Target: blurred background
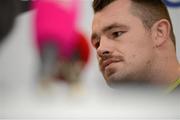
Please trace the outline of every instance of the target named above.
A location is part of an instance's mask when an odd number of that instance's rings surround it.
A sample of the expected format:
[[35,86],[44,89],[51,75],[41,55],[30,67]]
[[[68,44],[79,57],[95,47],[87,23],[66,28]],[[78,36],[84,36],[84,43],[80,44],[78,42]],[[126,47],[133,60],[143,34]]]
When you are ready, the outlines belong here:
[[[79,61],[83,61],[83,67],[81,68],[75,68],[75,71],[68,71],[68,76],[73,75],[78,69],[79,71],[75,82],[68,81],[68,79],[61,78],[57,81],[55,80],[46,82],[49,86],[42,87],[40,82],[44,76],[42,73],[42,69],[46,69],[45,64],[41,62],[46,60],[42,57],[41,48],[38,48],[37,42],[39,39],[43,41],[44,40],[37,37],[40,33],[42,37],[48,31],[38,33],[38,30],[41,31],[37,26],[37,15],[39,7],[30,3],[33,1],[27,0],[1,0],[0,5],[0,20],[1,24],[0,47],[0,119],[119,119],[117,118],[126,119],[145,119],[147,118],[161,120],[167,119],[171,120],[176,119],[180,119],[180,94],[167,95],[153,91],[146,91],[146,88],[142,89],[136,88],[120,88],[119,90],[115,90],[108,87],[105,82],[99,71],[95,52],[90,44],[91,27],[93,14],[93,11],[91,7],[92,1],[90,0],[79,0],[78,6],[73,29],[73,36],[76,36],[76,33],[80,33],[86,43],[80,44],[78,41],[77,44],[73,43],[76,47],[70,52],[72,52],[68,58],[67,66],[62,67],[63,71],[68,65],[72,66],[71,62],[73,62],[75,57],[75,65],[79,65]],[[176,34],[177,56],[180,61],[180,21],[180,9],[179,0],[165,0],[168,7],[174,28],[175,36]],[[83,46],[86,44],[88,49],[79,50],[78,55],[74,57],[72,51]],[[71,0],[58,0],[63,2],[55,3],[59,5],[62,3],[66,7],[71,4]],[[81,56],[88,53],[87,60],[84,60]],[[47,69],[47,71],[59,65],[53,65]],[[80,37],[75,37],[73,40],[79,41]],[[49,19],[48,15],[42,20],[47,19],[47,24]],[[47,65],[51,64],[51,60],[47,60]],[[58,31],[55,25],[52,30]],[[62,45],[57,48],[63,51]],[[71,84],[79,82],[75,86]],[[62,23],[57,22],[57,26]],[[65,59],[60,59],[61,63]],[[90,51],[85,53],[84,50]],[[67,22],[66,25],[71,24]],[[57,34],[53,34],[55,37],[58,33]],[[72,16],[74,13],[70,13]],[[52,61],[57,59],[54,58]],[[54,38],[52,40],[54,43]]]

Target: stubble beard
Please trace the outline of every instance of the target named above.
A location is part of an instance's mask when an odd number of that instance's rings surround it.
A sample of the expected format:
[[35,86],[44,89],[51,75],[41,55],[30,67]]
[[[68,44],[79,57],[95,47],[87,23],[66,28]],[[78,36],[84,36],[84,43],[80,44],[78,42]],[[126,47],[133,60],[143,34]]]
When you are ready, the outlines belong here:
[[115,87],[125,85],[148,85],[150,84],[146,77],[146,75],[145,75],[147,72],[143,70],[139,71],[135,71],[134,69],[134,72],[127,69],[123,69],[120,71],[116,70],[118,69],[112,68],[107,72],[109,72],[109,76],[107,73],[103,72],[103,75],[105,79],[107,84],[111,87]]

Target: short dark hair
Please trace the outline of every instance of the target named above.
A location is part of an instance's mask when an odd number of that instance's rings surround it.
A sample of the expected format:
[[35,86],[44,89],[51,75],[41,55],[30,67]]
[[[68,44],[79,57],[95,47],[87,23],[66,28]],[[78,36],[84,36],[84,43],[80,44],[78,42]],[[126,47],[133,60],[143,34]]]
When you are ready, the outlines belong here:
[[[170,35],[174,46],[176,46],[175,37],[173,30],[172,24],[167,8],[163,2],[161,1],[163,0],[131,0],[132,2],[132,9],[131,7],[132,14],[133,14],[139,17],[142,21],[145,27],[150,29],[156,21],[160,20],[161,19],[167,19],[169,22],[171,26],[171,31]],[[100,11],[113,2],[118,0],[94,0],[92,5],[93,7],[94,13],[96,13]]]

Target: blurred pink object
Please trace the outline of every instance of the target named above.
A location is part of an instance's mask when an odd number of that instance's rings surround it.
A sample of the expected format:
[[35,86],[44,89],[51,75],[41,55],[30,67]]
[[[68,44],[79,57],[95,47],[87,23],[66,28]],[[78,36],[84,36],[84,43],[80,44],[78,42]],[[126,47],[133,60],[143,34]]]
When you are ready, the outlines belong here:
[[45,45],[50,43],[54,44],[57,48],[57,52],[59,57],[66,59],[70,59],[77,46],[75,45],[79,42],[78,41],[76,33],[77,33],[76,26],[79,1],[77,0],[71,0],[70,6],[66,7],[62,4],[60,4],[60,0],[37,0],[33,2],[33,8],[35,8],[36,12],[35,17],[36,43],[41,54],[43,50]]

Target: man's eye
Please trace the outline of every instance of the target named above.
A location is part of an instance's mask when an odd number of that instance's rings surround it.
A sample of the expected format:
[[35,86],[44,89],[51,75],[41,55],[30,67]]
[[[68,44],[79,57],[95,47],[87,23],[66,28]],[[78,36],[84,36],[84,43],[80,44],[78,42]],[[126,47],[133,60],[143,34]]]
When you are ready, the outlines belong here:
[[112,38],[116,38],[122,35],[124,33],[121,31],[117,31],[119,32],[113,32],[112,34]]

